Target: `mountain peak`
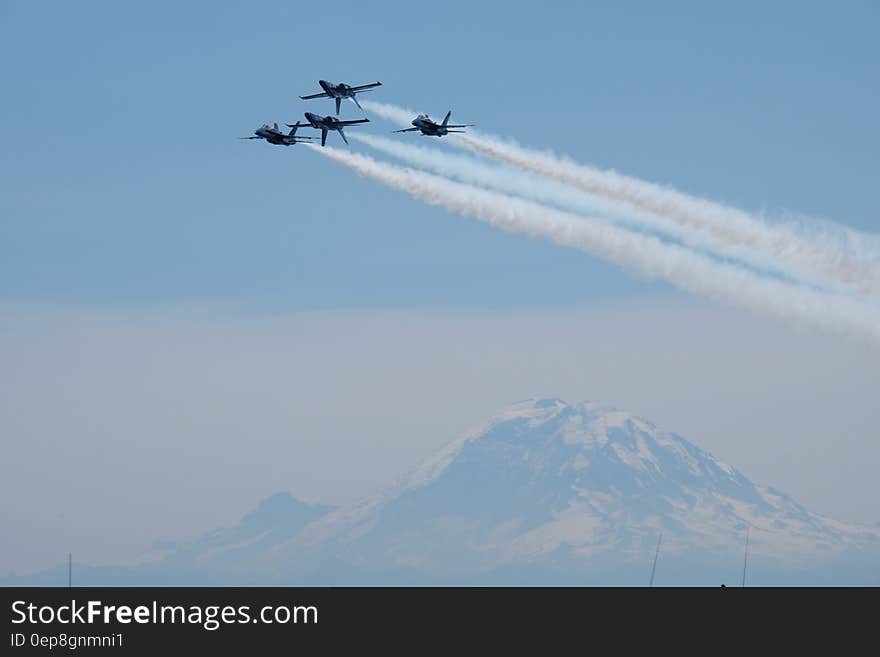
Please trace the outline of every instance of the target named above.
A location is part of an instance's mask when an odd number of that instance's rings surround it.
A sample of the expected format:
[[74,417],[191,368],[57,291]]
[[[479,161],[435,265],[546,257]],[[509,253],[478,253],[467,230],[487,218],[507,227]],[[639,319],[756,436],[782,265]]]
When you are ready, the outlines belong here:
[[529,398],[512,403],[497,413],[490,419],[490,423],[519,418],[536,418],[549,417],[569,407],[569,404],[562,400],[557,398]]
[[[426,485],[441,475],[469,445],[482,441],[497,441],[499,435],[518,436],[516,442],[526,445],[530,437],[536,439],[544,439],[548,436],[560,438],[568,445],[601,446],[611,442],[620,442],[623,437],[638,433],[653,432],[657,430],[653,424],[618,408],[587,401],[570,404],[560,398],[528,398],[511,404],[496,413],[478,427],[446,445],[411,472],[395,489],[414,488]],[[632,446],[632,438],[627,438],[623,443]]]
[[[756,555],[773,553],[783,546],[792,554],[815,554],[844,549],[852,537],[868,535],[811,513],[780,492],[754,484],[740,472],[685,439],[625,410],[589,401],[569,403],[557,398],[530,398],[506,406],[478,428],[445,446],[390,490],[362,505],[358,514],[345,516],[350,526],[377,538],[400,527],[447,542],[452,526],[471,528],[465,540],[480,554],[492,553],[516,560],[562,550],[579,557],[618,552],[637,554],[649,549],[663,531],[665,552],[740,551],[746,528],[751,528],[751,549]],[[404,541],[395,548],[411,554]]]
[[746,531],[749,536],[749,569],[769,573],[799,573],[795,582],[810,582],[826,563],[864,579],[864,573],[875,573],[880,547],[880,529],[839,522],[811,513],[782,492],[753,483],[741,473],[685,439],[625,410],[588,401],[569,403],[557,398],[533,398],[512,403],[479,427],[446,445],[393,487],[338,510],[301,502],[284,493],[266,499],[235,527],[214,532],[166,558],[163,567],[192,568],[229,575],[236,572],[258,581],[329,583],[616,583],[642,583],[662,533],[661,568],[673,583],[716,583],[727,568],[741,569]]
[[488,424],[520,419],[526,419],[544,421],[563,413],[569,416],[577,416],[603,422],[608,426],[622,425],[628,421],[634,421],[646,426],[654,425],[620,408],[590,401],[582,401],[571,404],[559,398],[529,398],[512,403],[491,417]]

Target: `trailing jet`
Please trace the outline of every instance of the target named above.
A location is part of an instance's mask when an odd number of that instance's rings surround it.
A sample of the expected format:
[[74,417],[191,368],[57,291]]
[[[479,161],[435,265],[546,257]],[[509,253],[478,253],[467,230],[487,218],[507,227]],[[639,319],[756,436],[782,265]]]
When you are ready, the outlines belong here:
[[447,123],[451,115],[451,109],[445,117],[442,123],[439,124],[434,121],[426,114],[419,114],[411,123],[415,127],[399,130],[392,131],[397,133],[404,132],[420,131],[423,136],[433,136],[440,137],[452,132],[466,132],[463,130],[457,130],[452,128],[461,128],[470,127],[474,124],[451,125]]
[[296,136],[297,128],[306,126],[298,121],[295,125],[284,124],[291,128],[289,134],[284,134],[279,128],[278,123],[273,123],[273,127],[266,124],[254,131],[254,136],[240,137],[240,139],[264,139],[271,144],[288,146],[299,142],[313,139],[313,137]]
[[332,116],[321,116],[306,111],[304,115],[311,127],[322,131],[321,144],[325,146],[328,131],[333,130],[338,131],[347,145],[348,143],[347,139],[342,128],[352,125],[369,122],[368,118],[353,120],[340,120]]
[[345,83],[334,84],[323,80],[319,80],[319,84],[324,91],[323,93],[304,96],[300,96],[301,99],[331,98],[335,99],[336,115],[340,115],[341,101],[346,98],[352,100],[362,112],[364,110],[357,101],[356,94],[370,90],[383,84],[379,82],[356,86],[351,86]]

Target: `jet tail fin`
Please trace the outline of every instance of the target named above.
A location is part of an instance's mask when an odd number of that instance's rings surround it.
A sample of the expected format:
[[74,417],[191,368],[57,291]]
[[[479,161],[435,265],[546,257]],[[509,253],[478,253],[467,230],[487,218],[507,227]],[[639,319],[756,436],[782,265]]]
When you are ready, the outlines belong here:
[[336,115],[338,116],[340,113],[341,106],[341,102],[342,98],[339,97],[335,98]]
[[451,109],[446,115],[442,123],[442,126],[446,126],[451,115]]
[[326,128],[322,129],[321,142],[322,147],[325,146],[328,131]]
[[340,135],[345,143],[348,145],[349,143],[342,128],[340,128],[339,131]]

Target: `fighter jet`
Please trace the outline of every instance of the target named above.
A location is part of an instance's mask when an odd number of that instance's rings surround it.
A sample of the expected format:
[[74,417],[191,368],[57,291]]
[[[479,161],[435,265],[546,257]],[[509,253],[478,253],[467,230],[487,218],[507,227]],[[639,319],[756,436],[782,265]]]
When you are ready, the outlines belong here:
[[362,112],[364,110],[357,101],[356,94],[370,90],[383,84],[379,82],[356,86],[351,86],[345,83],[334,84],[323,80],[319,80],[319,84],[325,92],[311,95],[300,96],[301,99],[330,98],[335,98],[336,115],[340,115],[341,101],[346,98],[352,100]]
[[328,131],[333,130],[338,131],[346,144],[349,144],[342,128],[352,125],[369,122],[368,118],[353,120],[340,120],[332,116],[321,116],[306,111],[304,115],[311,127],[322,131],[321,144],[325,146]]
[[288,146],[299,142],[313,139],[313,137],[296,136],[297,128],[306,126],[298,121],[296,124],[284,124],[292,129],[286,135],[280,130],[277,122],[270,126],[266,123],[254,131],[254,136],[240,137],[240,139],[264,139],[271,144]]
[[440,137],[452,132],[466,132],[463,130],[456,130],[451,128],[461,128],[470,127],[474,124],[451,125],[447,123],[451,115],[451,109],[445,117],[441,124],[436,123],[426,114],[420,114],[411,122],[414,127],[400,130],[392,131],[397,133],[404,132],[420,131],[423,136],[433,136]]

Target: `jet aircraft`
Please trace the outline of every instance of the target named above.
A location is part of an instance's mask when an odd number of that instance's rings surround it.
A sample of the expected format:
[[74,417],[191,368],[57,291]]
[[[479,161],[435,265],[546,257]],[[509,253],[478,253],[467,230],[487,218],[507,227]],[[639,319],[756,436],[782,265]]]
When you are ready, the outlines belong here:
[[313,139],[314,137],[296,136],[297,128],[306,126],[298,121],[296,124],[284,124],[291,128],[288,134],[285,134],[280,130],[277,122],[270,126],[266,123],[254,131],[254,136],[240,137],[240,139],[264,139],[271,144],[288,146],[299,142]]
[[324,80],[319,80],[319,84],[324,92],[311,95],[300,96],[301,99],[331,98],[335,99],[336,115],[340,115],[341,101],[346,98],[352,100],[359,109],[363,110],[356,97],[356,94],[370,90],[383,84],[379,82],[356,86],[351,86],[345,83],[334,84]]
[[352,125],[369,122],[368,118],[353,120],[340,120],[332,116],[321,116],[306,111],[304,115],[311,127],[317,129],[321,130],[321,143],[323,147],[326,142],[327,135],[330,130],[338,131],[347,145],[348,143],[347,139],[342,128]]
[[411,122],[414,127],[410,128],[392,131],[397,133],[406,132],[420,131],[423,136],[433,136],[440,137],[452,132],[466,132],[463,130],[452,129],[470,127],[474,124],[450,125],[448,122],[451,115],[451,109],[445,117],[442,123],[439,124],[434,121],[426,114],[420,114]]

